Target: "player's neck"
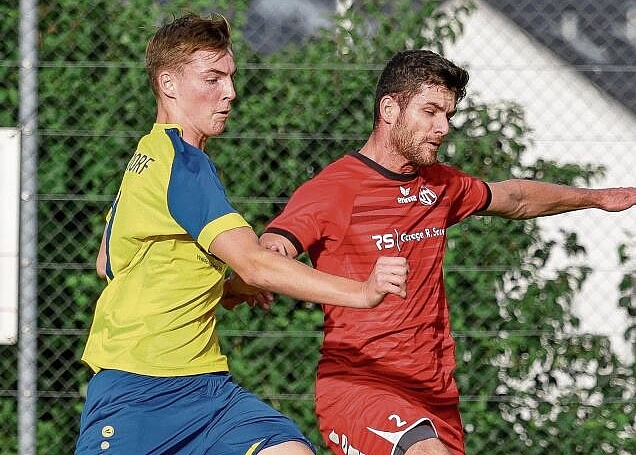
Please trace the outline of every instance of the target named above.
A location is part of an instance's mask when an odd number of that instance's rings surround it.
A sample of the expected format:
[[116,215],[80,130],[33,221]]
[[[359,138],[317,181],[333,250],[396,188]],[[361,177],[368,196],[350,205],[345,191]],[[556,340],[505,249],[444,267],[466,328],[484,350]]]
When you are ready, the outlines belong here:
[[372,160],[384,168],[392,172],[400,174],[412,174],[417,172],[419,167],[415,164],[410,162],[393,147],[387,137],[383,138],[374,131],[364,145],[360,150],[360,154]]

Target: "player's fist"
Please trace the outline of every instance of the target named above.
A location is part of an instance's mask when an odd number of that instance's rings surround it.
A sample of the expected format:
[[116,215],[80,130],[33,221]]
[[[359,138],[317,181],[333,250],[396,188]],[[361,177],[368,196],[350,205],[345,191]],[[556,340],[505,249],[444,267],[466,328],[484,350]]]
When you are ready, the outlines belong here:
[[369,277],[365,283],[365,300],[369,308],[377,306],[383,299],[385,295],[389,293],[398,295],[404,299],[406,296],[407,286],[408,264],[405,257],[387,257],[383,256],[378,258],[372,271]]

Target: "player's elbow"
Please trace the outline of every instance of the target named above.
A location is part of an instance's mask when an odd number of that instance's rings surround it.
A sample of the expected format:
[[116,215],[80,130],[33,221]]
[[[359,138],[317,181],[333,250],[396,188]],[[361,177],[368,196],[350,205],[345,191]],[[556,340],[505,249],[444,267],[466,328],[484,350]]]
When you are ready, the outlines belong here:
[[278,253],[259,247],[243,257],[243,259],[240,264],[236,264],[232,267],[235,273],[237,273],[247,285],[269,290],[277,280],[279,275],[282,273],[280,265],[280,261],[288,261],[293,259],[287,258]]
[[521,181],[517,179],[513,179],[489,184],[491,191],[491,201],[489,206],[486,210],[484,214],[498,216],[504,218],[520,220],[530,218],[531,214],[529,213]]

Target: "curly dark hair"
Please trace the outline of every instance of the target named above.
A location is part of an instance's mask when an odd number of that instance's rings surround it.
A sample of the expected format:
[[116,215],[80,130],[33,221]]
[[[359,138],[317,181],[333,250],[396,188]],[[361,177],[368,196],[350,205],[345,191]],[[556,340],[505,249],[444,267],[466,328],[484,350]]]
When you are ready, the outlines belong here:
[[466,87],[469,77],[468,72],[442,56],[430,50],[407,50],[395,54],[389,61],[382,72],[377,84],[374,111],[374,126],[379,118],[379,102],[386,94],[395,97],[400,107],[404,108],[409,103],[413,96],[421,90],[424,84],[440,85],[454,92],[456,96],[456,103],[466,96]]

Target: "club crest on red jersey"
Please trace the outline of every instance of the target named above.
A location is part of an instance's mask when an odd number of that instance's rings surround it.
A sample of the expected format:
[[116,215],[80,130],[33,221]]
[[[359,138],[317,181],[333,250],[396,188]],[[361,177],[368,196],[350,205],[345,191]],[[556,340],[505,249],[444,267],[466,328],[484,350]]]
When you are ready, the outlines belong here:
[[428,206],[434,205],[437,201],[438,197],[436,193],[432,190],[426,187],[421,187],[419,191],[418,199],[421,204]]

